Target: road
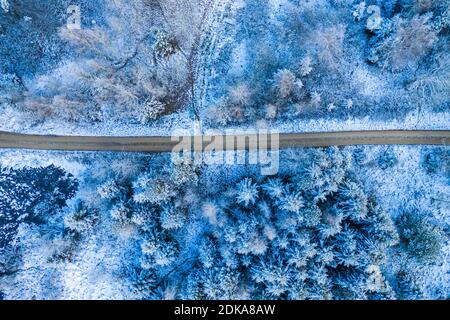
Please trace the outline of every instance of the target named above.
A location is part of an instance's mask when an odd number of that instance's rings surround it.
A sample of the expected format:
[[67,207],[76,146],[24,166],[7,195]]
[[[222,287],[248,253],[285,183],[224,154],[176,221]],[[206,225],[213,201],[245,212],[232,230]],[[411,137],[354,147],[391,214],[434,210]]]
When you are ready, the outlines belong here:
[[[0,148],[48,150],[75,151],[100,151],[123,152],[171,152],[178,143],[178,139],[173,142],[170,136],[109,137],[99,136],[71,136],[37,135],[19,134],[0,131]],[[336,132],[299,133],[279,134],[279,149],[294,147],[315,147],[361,145],[437,145],[448,146],[450,141],[450,130],[440,131],[419,131],[392,130],[388,131],[358,131]],[[215,150],[234,149],[230,147],[226,147],[226,143],[220,143],[221,139],[225,141],[224,137],[228,139],[236,139],[235,148],[240,150],[245,149],[265,148],[263,144],[259,145],[256,135],[245,136],[239,135],[233,136],[222,136],[204,136],[202,142],[189,144],[190,149],[198,151],[204,149],[213,138],[218,144]],[[277,135],[270,135],[268,141],[268,148],[276,148]],[[189,141],[194,137],[184,137]],[[249,143],[249,139],[256,143]]]

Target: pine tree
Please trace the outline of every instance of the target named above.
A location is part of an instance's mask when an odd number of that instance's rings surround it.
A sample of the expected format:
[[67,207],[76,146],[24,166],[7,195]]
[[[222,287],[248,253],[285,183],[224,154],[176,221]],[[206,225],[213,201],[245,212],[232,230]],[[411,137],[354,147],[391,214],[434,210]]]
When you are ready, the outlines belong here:
[[216,245],[213,240],[209,238],[205,238],[201,243],[199,249],[199,259],[202,264],[204,268],[208,269],[213,267],[216,259]]
[[160,215],[160,221],[162,228],[168,230],[179,229],[184,225],[186,218],[185,214],[182,210],[181,208],[175,208],[174,206],[170,205],[164,205],[162,208]]
[[246,207],[248,207],[254,204],[259,197],[259,188],[255,183],[254,185],[251,178],[246,178],[241,181],[237,184],[236,191],[236,195],[237,203],[241,204]]
[[416,276],[410,272],[402,270],[396,274],[397,286],[398,299],[403,300],[418,300],[425,299],[425,294],[423,290],[423,284],[419,282]]
[[284,191],[284,185],[281,179],[279,178],[269,178],[266,182],[266,183],[262,185],[262,189],[274,200],[278,199],[283,195]]
[[113,206],[110,212],[111,217],[114,221],[120,225],[126,225],[131,223],[132,209],[130,206],[125,203],[121,201],[120,202]]
[[196,183],[198,180],[198,166],[194,163],[193,159],[185,157],[173,157],[172,160],[173,167],[172,174],[172,179],[176,185],[182,185],[188,183]]
[[278,96],[283,99],[288,98],[294,91],[298,85],[299,83],[294,74],[289,70],[285,69],[281,69],[275,74],[274,79],[274,86],[277,91]]
[[120,189],[116,182],[113,180],[109,180],[97,188],[97,192],[103,200],[104,199],[112,199],[116,197],[120,193]]
[[342,265],[346,267],[355,267],[360,265],[359,252],[357,251],[358,247],[356,233],[349,225],[345,224],[342,229],[342,231],[338,233],[333,241],[334,249],[335,247],[334,254],[337,263]]
[[236,299],[242,299],[244,293],[241,288],[241,281],[239,273],[234,270],[228,268],[220,267],[219,268],[209,269],[204,272],[202,276],[201,280],[203,284],[203,290],[205,295],[207,299],[220,300],[227,299],[225,300]]

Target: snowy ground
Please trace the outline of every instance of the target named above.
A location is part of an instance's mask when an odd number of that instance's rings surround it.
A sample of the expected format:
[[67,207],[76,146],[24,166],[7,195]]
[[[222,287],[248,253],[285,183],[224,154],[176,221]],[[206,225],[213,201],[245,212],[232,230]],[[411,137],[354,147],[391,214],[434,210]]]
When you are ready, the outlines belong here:
[[[233,48],[233,67],[239,73],[246,58],[245,45],[240,41],[237,33],[238,13],[245,5],[244,1],[215,0],[202,26],[202,36],[199,47],[199,51],[195,60],[196,69],[195,74],[196,81],[194,85],[194,103],[202,123],[203,132],[216,127],[211,127],[206,120],[210,99],[214,92],[217,82],[223,75],[220,74],[220,55],[224,52]],[[135,123],[102,122],[85,124],[81,123],[65,123],[60,121],[48,120],[38,124],[31,125],[29,119],[10,107],[5,107],[0,118],[0,130],[14,132],[40,134],[110,136],[169,136],[176,130],[192,131],[194,127],[196,119],[189,104],[182,109],[146,125]],[[333,119],[333,112],[340,112],[339,107],[324,117],[319,116],[313,119],[304,119],[297,117],[292,120],[279,120],[269,121],[269,128],[274,131],[283,132],[312,132],[335,131],[403,129],[414,130],[424,129],[435,130],[449,130],[450,111],[439,113],[424,110],[411,112],[396,119],[379,120],[368,117],[352,117],[352,110],[347,111],[348,119]],[[286,0],[271,0],[270,5],[273,20],[279,12],[279,8],[286,3]],[[251,129],[247,124],[226,127],[229,129],[242,130]],[[386,88],[382,86],[390,84],[387,82],[377,88],[370,88],[376,94],[381,94]],[[373,79],[367,80],[370,75],[366,75],[361,78],[364,83],[354,84],[359,86],[368,83],[373,86]]]
[[[45,122],[35,126],[27,126],[17,121],[13,116],[10,118],[6,116],[0,119],[0,131],[34,134],[63,135],[108,136],[171,136],[177,131],[189,132],[193,133],[197,122],[186,112],[164,117],[156,123],[144,126],[139,124],[120,124],[112,122],[104,122],[93,124],[65,124],[54,122]],[[277,121],[268,123],[271,131],[283,133],[346,131],[371,130],[449,130],[450,111],[443,113],[424,113],[419,117],[414,113],[410,114],[403,120],[384,121],[371,119],[367,117],[362,119],[349,118],[345,121],[338,120],[322,119],[290,121]],[[227,130],[240,131],[255,129],[252,125],[227,126]],[[216,128],[203,125],[202,129],[205,134],[209,131],[221,131]]]

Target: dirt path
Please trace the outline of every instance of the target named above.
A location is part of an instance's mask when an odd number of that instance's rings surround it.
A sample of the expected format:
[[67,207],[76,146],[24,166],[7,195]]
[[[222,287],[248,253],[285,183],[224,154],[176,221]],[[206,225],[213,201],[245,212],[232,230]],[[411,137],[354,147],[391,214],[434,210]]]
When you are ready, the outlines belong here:
[[[28,135],[4,132],[0,132],[0,148],[27,149],[73,151],[100,151],[123,152],[171,152],[177,144],[179,140],[172,141],[171,136],[160,137],[156,136],[138,137],[114,137],[92,136],[64,136],[42,135]],[[391,131],[363,131],[341,132],[297,133],[279,135],[279,148],[302,147],[317,147],[355,145],[388,145],[392,144],[403,145],[437,145],[448,146],[450,142],[450,130],[442,131],[405,131],[401,130]],[[246,136],[237,135],[233,136],[225,136],[229,139],[237,139],[236,149],[254,149],[260,145],[256,144],[250,146]],[[203,143],[190,147],[195,150],[204,150],[211,140],[217,141],[224,140],[224,136],[203,136]],[[233,150],[233,147],[226,147],[225,143],[220,147],[215,150]],[[268,140],[270,149],[270,141],[275,141],[276,135],[271,135]],[[249,135],[250,140],[256,139],[257,135]],[[193,141],[193,137],[184,137]]]

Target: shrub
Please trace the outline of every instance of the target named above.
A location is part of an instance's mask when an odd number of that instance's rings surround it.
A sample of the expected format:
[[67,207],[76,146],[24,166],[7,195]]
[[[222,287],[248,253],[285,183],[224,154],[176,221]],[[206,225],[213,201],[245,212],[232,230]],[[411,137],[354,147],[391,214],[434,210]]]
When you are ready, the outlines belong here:
[[404,212],[399,217],[397,221],[397,225],[399,229],[400,239],[406,250],[409,254],[421,262],[431,262],[436,261],[440,254],[443,246],[443,236],[440,229],[430,223],[424,214],[412,212]]
[[245,106],[251,103],[252,94],[248,86],[244,84],[240,84],[240,85],[234,87],[230,89],[229,96],[230,102],[233,104],[242,105],[240,106]]
[[433,65],[417,77],[413,82],[408,85],[408,89],[416,93],[424,101],[437,105],[448,102],[450,89],[450,54],[442,54],[437,57],[435,64]]
[[433,30],[429,22],[431,15],[416,15],[410,20],[396,16],[393,21],[390,34],[382,42],[377,45],[375,49],[380,61],[381,65],[385,68],[391,69],[393,71],[399,71],[407,67],[415,67],[418,62],[430,51],[438,39],[436,31]]
[[395,153],[391,148],[387,148],[387,149],[380,153],[377,160],[378,164],[381,169],[385,170],[394,166],[398,161]]

